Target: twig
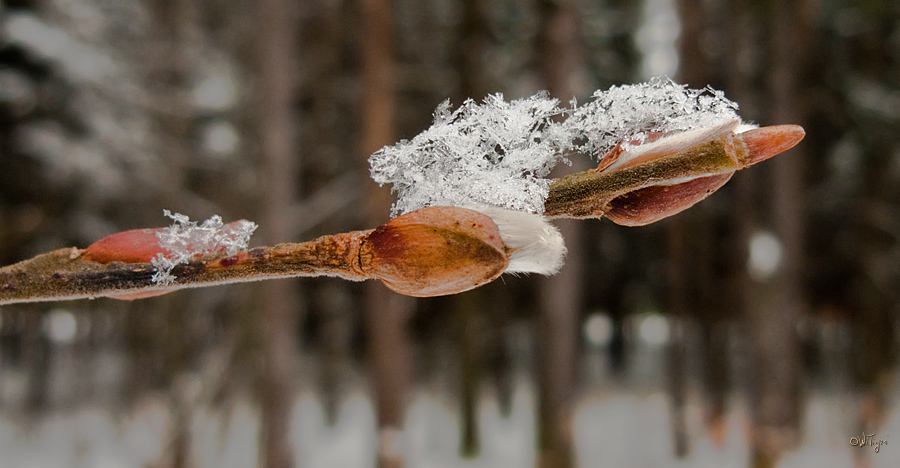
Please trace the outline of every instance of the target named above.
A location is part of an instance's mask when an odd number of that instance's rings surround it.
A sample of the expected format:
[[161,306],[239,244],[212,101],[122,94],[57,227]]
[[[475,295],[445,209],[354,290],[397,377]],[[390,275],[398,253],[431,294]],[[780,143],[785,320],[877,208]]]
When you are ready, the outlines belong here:
[[59,249],[0,269],[0,304],[54,300],[92,298],[108,296],[121,298],[146,297],[186,288],[297,276],[336,276],[357,282],[369,278],[360,268],[359,239],[373,231],[357,231],[349,233],[327,236],[306,243],[289,243],[253,249],[233,255],[222,254],[202,257],[177,266],[172,270],[175,280],[169,285],[155,285],[150,281],[157,269],[148,262],[130,263],[118,261],[103,263],[88,259],[84,254],[85,250],[75,248]]
[[[542,257],[533,250],[548,238],[546,231],[515,216],[501,221],[502,209],[484,210],[491,215],[469,209],[453,207],[429,207],[402,215],[375,229],[331,235],[302,243],[287,243],[230,254],[211,254],[194,258],[171,269],[172,283],[153,282],[158,269],[150,261],[162,251],[153,230],[128,231],[104,238],[86,249],[70,248],[57,250],[0,269],[0,304],[103,297],[133,299],[158,295],[180,289],[276,278],[307,276],[334,276],[353,281],[379,279],[396,292],[421,297],[451,294],[469,290],[498,278],[522,252]],[[733,123],[717,128],[663,139],[631,151],[611,153],[597,169],[577,173],[552,181],[544,215],[554,218],[598,218],[604,216],[621,225],[643,225],[684,210],[722,186],[734,172],[786,150],[804,138],[803,128],[792,125],[766,127],[735,134]],[[561,259],[564,249],[560,240],[554,255]],[[528,239],[528,235],[541,239],[537,242]]]

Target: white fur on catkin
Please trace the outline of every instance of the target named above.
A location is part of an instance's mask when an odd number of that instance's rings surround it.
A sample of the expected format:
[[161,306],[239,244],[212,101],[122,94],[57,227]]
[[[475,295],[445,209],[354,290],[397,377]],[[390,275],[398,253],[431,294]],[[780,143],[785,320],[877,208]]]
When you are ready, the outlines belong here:
[[744,126],[739,118],[734,118],[725,121],[718,125],[711,127],[705,127],[674,133],[661,137],[654,141],[635,145],[628,145],[625,151],[620,154],[616,162],[603,171],[612,171],[626,164],[630,161],[644,157],[649,154],[658,155],[672,154],[690,147],[704,140],[725,132],[733,132],[739,129],[747,130],[750,126]]
[[512,210],[493,206],[479,205],[466,207],[490,216],[498,227],[503,241],[511,251],[509,264],[505,272],[514,274],[521,273],[536,273],[546,275],[556,274],[562,265],[566,250],[562,234],[541,215],[522,211]]

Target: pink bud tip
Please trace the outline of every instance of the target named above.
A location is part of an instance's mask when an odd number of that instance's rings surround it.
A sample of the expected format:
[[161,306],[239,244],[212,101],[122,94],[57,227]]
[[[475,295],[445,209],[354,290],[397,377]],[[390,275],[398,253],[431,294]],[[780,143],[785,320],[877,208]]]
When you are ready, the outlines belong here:
[[[160,245],[157,233],[168,228],[155,228],[153,229],[140,229],[121,232],[102,238],[82,251],[81,255],[83,259],[105,264],[116,261],[128,263],[149,263],[159,254],[167,254],[168,250]],[[236,229],[238,224],[243,221],[236,221],[225,225]],[[223,247],[218,251],[225,251]]]
[[166,252],[160,245],[156,233],[162,229],[140,229],[121,232],[103,238],[91,245],[82,252],[82,258],[100,263],[110,263],[114,261],[129,263],[149,263],[157,254]]
[[743,141],[746,146],[747,152],[746,156],[741,157],[742,168],[758,163],[793,147],[805,137],[805,130],[799,125],[778,125],[759,128],[736,134],[734,139]]

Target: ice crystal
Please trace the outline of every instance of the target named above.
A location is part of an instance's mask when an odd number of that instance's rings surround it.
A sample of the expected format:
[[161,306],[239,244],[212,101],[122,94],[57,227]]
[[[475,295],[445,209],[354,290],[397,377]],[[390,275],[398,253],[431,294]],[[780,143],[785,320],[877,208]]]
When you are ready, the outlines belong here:
[[172,225],[156,233],[160,246],[166,250],[166,254],[159,253],[151,262],[157,271],[152,278],[153,284],[168,285],[176,278],[170,273],[179,264],[186,263],[199,256],[223,252],[232,255],[246,249],[249,243],[249,239],[257,227],[255,223],[244,220],[224,225],[220,216],[215,215],[201,224],[190,220],[188,216],[164,210],[164,215],[175,221]]
[[536,213],[542,211],[543,201],[548,192],[548,181],[544,178],[560,158],[562,147],[567,146],[566,137],[553,118],[561,113],[557,100],[549,98],[546,92],[528,98],[506,102],[501,94],[489,96],[482,105],[468,99],[456,111],[451,111],[449,100],[442,103],[435,112],[433,126],[411,139],[380,150],[371,157],[372,177],[377,183],[392,183],[399,196],[393,208],[395,215],[428,206],[444,205],[483,204]]
[[600,158],[620,142],[627,151],[629,146],[643,143],[650,137],[695,129],[714,127],[737,117],[737,104],[725,98],[724,93],[709,87],[702,89],[689,89],[664,77],[656,77],[646,83],[616,86],[604,91],[596,91],[591,102],[572,110],[565,123],[572,133],[572,137],[578,144],[576,149]]
[[713,127],[736,118],[737,105],[712,88],[689,89],[666,78],[655,78],[645,83],[613,87],[608,90],[595,92],[591,101],[579,107],[573,99],[570,108],[560,108],[558,102],[543,92],[528,98],[506,102],[500,94],[489,96],[481,105],[469,99],[453,112],[447,100],[436,109],[432,126],[412,139],[380,149],[370,159],[372,178],[380,184],[391,183],[399,198],[392,208],[394,216],[428,206],[460,206],[481,204],[541,214],[549,185],[546,175],[569,152],[585,153],[600,158],[617,145],[627,150],[629,146],[645,142],[648,138],[696,129]]

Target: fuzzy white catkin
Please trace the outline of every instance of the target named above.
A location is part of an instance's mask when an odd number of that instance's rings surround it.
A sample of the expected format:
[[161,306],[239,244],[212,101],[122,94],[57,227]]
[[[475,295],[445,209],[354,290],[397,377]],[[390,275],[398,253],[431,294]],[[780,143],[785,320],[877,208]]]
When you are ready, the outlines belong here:
[[503,241],[510,250],[509,263],[505,272],[514,274],[533,273],[548,275],[555,274],[562,267],[566,249],[561,233],[541,215],[491,206],[478,205],[465,207],[482,213],[491,217],[497,226]]

